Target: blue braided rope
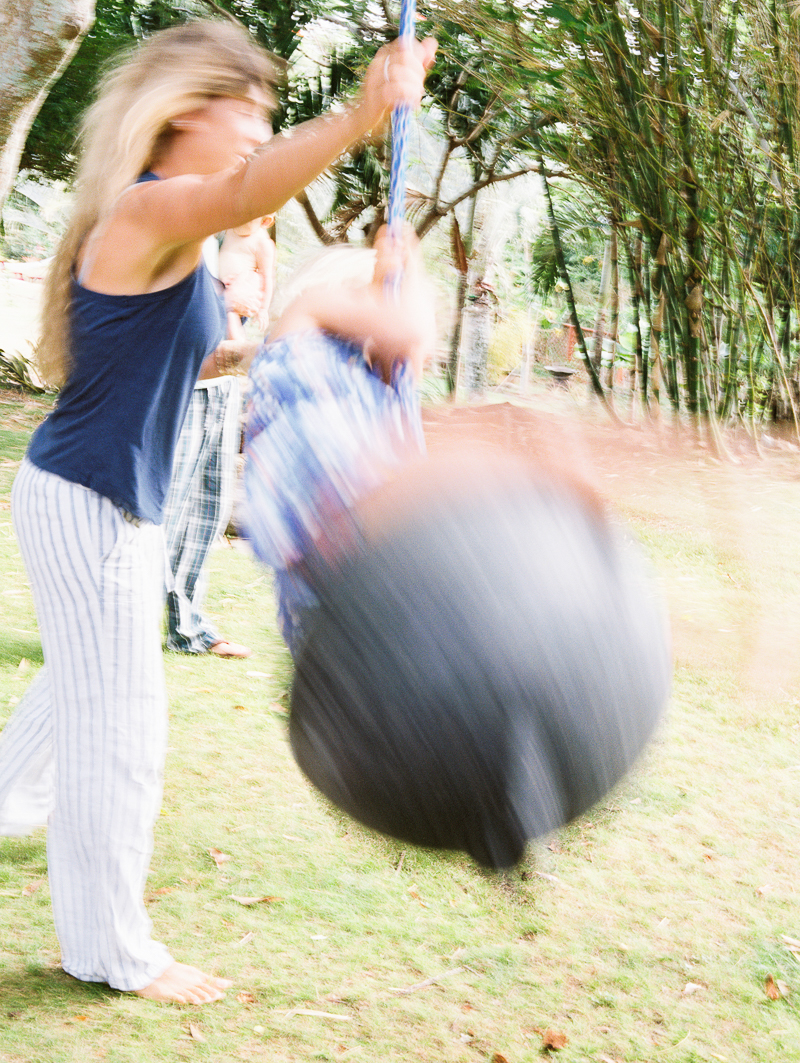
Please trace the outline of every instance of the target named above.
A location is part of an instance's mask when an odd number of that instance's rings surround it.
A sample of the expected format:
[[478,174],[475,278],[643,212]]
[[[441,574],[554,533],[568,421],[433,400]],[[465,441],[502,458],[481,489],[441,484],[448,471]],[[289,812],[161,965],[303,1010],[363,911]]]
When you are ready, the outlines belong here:
[[[392,116],[392,152],[388,208],[388,220],[389,230],[394,240],[400,240],[405,216],[409,126],[410,122],[410,107],[405,103],[394,108]],[[399,38],[403,46],[410,48],[415,32],[416,0],[401,0],[399,32]],[[401,276],[392,277],[390,284],[391,289],[396,292],[399,288]]]

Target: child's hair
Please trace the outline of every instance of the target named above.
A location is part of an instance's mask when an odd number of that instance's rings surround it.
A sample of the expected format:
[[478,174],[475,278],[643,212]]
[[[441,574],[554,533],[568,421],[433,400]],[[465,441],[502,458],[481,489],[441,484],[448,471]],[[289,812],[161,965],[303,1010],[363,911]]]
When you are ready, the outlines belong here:
[[336,284],[351,287],[365,287],[372,281],[375,267],[376,252],[372,249],[343,244],[330,245],[298,268],[285,284],[281,285],[281,299],[277,309],[276,318],[296,300],[306,289],[329,284],[334,280]]
[[172,121],[180,115],[196,109],[215,97],[245,98],[252,88],[260,89],[273,104],[277,65],[244,28],[226,20],[196,20],[158,32],[122,56],[102,79],[96,100],[84,116],[79,143],[81,151],[72,219],[56,253],[47,280],[44,301],[46,308],[38,359],[44,377],[58,386],[67,380],[70,370],[68,327],[71,272],[81,243],[89,231],[111,212],[120,194],[152,165],[172,132]]

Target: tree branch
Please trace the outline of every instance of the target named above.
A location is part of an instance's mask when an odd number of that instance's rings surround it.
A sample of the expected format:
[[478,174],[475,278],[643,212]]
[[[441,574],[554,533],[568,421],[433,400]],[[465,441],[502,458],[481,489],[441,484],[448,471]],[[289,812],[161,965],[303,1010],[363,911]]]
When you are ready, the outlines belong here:
[[312,205],[306,192],[303,190],[294,197],[303,210],[308,221],[315,234],[322,243],[327,246],[331,245],[337,242],[334,236],[329,233],[324,227],[320,221]]

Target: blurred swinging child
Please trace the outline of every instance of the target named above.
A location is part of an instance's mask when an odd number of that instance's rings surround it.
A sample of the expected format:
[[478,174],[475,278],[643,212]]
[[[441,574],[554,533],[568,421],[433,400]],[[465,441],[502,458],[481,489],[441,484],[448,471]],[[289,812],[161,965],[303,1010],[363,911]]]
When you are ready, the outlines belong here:
[[[294,289],[303,289],[289,304],[251,367],[245,447],[246,525],[258,558],[275,570],[280,632],[294,654],[302,637],[301,613],[315,601],[302,566],[309,552],[345,533],[345,519],[359,500],[384,483],[397,470],[424,453],[417,383],[435,342],[434,307],[415,238],[408,232],[400,249],[384,227],[377,236],[374,251],[341,247],[326,252],[295,279]],[[402,269],[402,281],[397,299],[386,299],[384,281]],[[337,284],[319,284],[319,277],[339,277]]]
[[[399,298],[386,300],[383,280],[397,271],[398,255],[384,231],[376,243],[374,274],[368,284],[309,287],[293,301],[252,366],[244,470],[249,532],[256,554],[274,569],[280,627],[295,660],[289,731],[294,756],[310,780],[333,802],[366,825],[411,844],[466,851],[485,867],[506,868],[520,860],[528,839],[544,835],[577,817],[607,793],[634,763],[658,723],[669,690],[669,654],[662,611],[649,590],[638,551],[609,517],[566,446],[549,458],[547,446],[517,457],[499,445],[478,446],[465,440],[425,459],[416,383],[434,339],[433,313],[414,245],[407,239]],[[324,256],[325,275],[342,277],[344,265]]]

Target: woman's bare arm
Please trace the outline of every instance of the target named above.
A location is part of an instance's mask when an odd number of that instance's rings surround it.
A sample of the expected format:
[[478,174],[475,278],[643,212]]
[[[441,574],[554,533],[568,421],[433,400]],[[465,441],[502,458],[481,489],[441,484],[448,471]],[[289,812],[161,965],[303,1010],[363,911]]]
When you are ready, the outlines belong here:
[[270,342],[289,333],[320,329],[364,346],[367,356],[381,368],[384,379],[389,380],[392,366],[399,361],[410,361],[416,377],[421,375],[424,363],[432,354],[435,341],[435,321],[431,301],[405,300],[395,303],[387,300],[379,289],[371,285],[365,288],[350,288],[339,286],[317,287],[305,290],[287,309],[269,336]]
[[369,66],[358,98],[343,110],[314,119],[268,141],[243,165],[212,175],[183,175],[138,186],[121,206],[131,221],[145,225],[160,245],[169,246],[193,241],[274,212],[322,173],[342,152],[385,121],[393,106],[400,102],[420,105],[425,73],[435,54],[435,41],[417,42],[412,50],[402,49],[396,42],[379,49]]

